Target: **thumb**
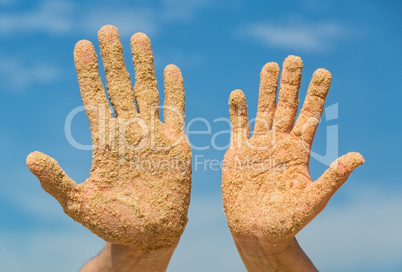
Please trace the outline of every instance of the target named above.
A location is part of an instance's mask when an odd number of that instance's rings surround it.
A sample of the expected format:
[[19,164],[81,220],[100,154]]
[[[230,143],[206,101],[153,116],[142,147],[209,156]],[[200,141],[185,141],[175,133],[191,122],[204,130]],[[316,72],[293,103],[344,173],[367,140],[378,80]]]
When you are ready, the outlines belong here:
[[58,164],[56,160],[40,152],[36,151],[27,156],[26,163],[31,172],[39,179],[42,187],[45,191],[51,195],[61,204],[63,208],[67,207],[67,202],[69,198],[71,192],[75,189],[77,185],[61,168]]
[[316,193],[323,199],[329,200],[332,196],[346,181],[348,177],[356,168],[364,163],[364,158],[360,153],[354,152],[350,152],[336,159],[325,172],[313,183],[313,187]]

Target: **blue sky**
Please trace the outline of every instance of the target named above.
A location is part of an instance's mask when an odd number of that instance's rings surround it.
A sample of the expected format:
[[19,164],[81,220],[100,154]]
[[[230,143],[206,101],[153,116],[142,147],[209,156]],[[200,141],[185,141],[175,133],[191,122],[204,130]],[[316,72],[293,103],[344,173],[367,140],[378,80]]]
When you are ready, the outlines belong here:
[[[231,91],[238,88],[245,91],[250,119],[256,114],[260,70],[265,63],[275,61],[281,65],[287,55],[299,55],[305,63],[299,101],[303,101],[309,81],[315,68],[327,68],[332,74],[332,85],[325,106],[334,106],[323,116],[313,147],[314,152],[329,159],[350,151],[360,151],[367,160],[337,193],[324,211],[297,236],[302,247],[321,271],[402,271],[402,176],[401,172],[402,132],[401,110],[402,96],[402,42],[400,13],[402,6],[401,1],[257,1],[235,0],[85,1],[28,1],[0,0],[0,91],[1,95],[0,120],[0,259],[1,271],[76,271],[102,248],[104,242],[64,214],[59,204],[42,190],[39,183],[26,167],[25,158],[32,151],[39,150],[52,156],[75,181],[81,182],[87,179],[91,163],[91,151],[76,150],[66,139],[64,125],[68,113],[82,105],[72,55],[75,43],[82,38],[92,41],[99,55],[97,32],[104,24],[113,24],[119,29],[129,72],[134,75],[129,44],[130,35],[141,30],[151,38],[155,58],[156,74],[161,92],[163,85],[163,68],[171,62],[182,68],[186,90],[186,122],[202,118],[211,124],[210,134],[188,135],[193,146],[207,146],[206,150],[193,152],[193,160],[222,159],[230,135],[222,133],[211,141],[213,134],[230,128],[221,118],[228,118],[228,98]],[[221,172],[200,167],[196,169],[194,162],[192,200],[189,215],[189,223],[167,271],[245,271],[233,243],[223,215],[220,190]],[[82,111],[73,120],[72,133],[77,143],[90,144],[89,124]],[[313,157],[311,161],[311,176],[316,179],[328,166]],[[190,131],[207,131],[205,122],[193,121]],[[326,147],[335,145],[339,146],[329,154]]]

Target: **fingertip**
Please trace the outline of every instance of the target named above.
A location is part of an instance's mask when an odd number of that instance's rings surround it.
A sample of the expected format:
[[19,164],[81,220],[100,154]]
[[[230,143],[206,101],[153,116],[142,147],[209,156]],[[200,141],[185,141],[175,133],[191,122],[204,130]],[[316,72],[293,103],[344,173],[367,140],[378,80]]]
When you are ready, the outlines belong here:
[[28,168],[32,170],[34,168],[35,162],[39,152],[37,151],[35,151],[31,153],[27,156],[26,160],[26,164],[28,167]]
[[283,65],[284,69],[291,71],[296,71],[294,70],[302,69],[303,65],[302,59],[300,57],[292,55],[289,55],[284,61]]
[[87,65],[90,63],[94,62],[98,59],[97,58],[93,45],[90,41],[86,40],[81,40],[76,43],[74,50],[74,58],[76,65]]
[[88,40],[85,39],[78,41],[75,46],[74,51],[78,53],[85,51],[89,50],[87,49],[92,49],[93,47],[92,43]]
[[323,68],[320,68],[315,71],[313,75],[312,82],[316,85],[320,85],[323,83],[330,83],[332,78],[332,77],[331,73],[327,70]]
[[28,155],[26,161],[27,165],[32,173],[37,177],[40,182],[42,188],[48,193],[58,200],[61,205],[65,207],[67,200],[68,194],[76,187],[76,183],[67,176],[65,172],[61,169],[56,160],[45,154],[37,151],[35,151]]
[[34,151],[28,155],[26,159],[26,163],[30,170],[34,172],[37,172],[38,169],[39,171],[39,167],[43,169],[46,162],[46,158],[47,156],[45,154],[38,151]]
[[235,89],[237,90],[232,91],[229,98],[229,105],[237,107],[235,106],[241,105],[246,103],[246,99],[244,93],[239,89]]
[[50,179],[52,174],[51,174],[54,169],[56,169],[57,161],[47,155],[43,153],[38,151],[34,151],[27,156],[26,163],[31,172],[42,182],[45,181],[46,183]]
[[336,160],[330,165],[330,169],[332,169],[337,173],[343,178],[347,177],[358,167],[364,163],[364,159],[362,155],[360,153],[354,152],[349,152]]
[[175,71],[179,70],[180,72],[180,70],[176,65],[172,64],[168,64],[165,68],[165,72]]
[[318,104],[314,101],[316,100],[310,101],[309,101],[307,97],[307,103],[313,103],[310,107],[314,107],[314,105],[319,105],[320,114],[321,114],[324,106],[324,102],[329,91],[331,83],[331,73],[327,70],[323,68],[320,68],[315,71],[313,75],[309,86],[308,93],[314,97],[319,97],[323,99],[322,104]]
[[100,29],[98,33],[98,37],[100,44],[101,47],[103,47],[108,44],[110,43],[114,44],[112,43],[117,40],[118,41],[120,40],[119,35],[118,29],[115,26],[111,25],[105,25]]
[[145,46],[150,45],[150,41],[149,37],[145,34],[141,32],[138,32],[133,35],[132,34],[131,41],[131,45],[134,46]]
[[360,163],[359,164],[359,166],[364,164],[365,160],[365,159],[362,154],[361,154],[357,152],[352,152],[354,157],[355,157],[356,162]]
[[357,152],[350,152],[340,157],[338,160],[339,163],[342,163],[350,165],[356,165],[358,166],[363,164],[365,160],[361,154]]
[[100,36],[109,35],[113,35],[117,33],[118,33],[118,31],[116,27],[112,25],[104,25],[98,32],[98,37]]
[[134,40],[145,39],[149,39],[147,35],[144,33],[142,32],[138,32],[133,34],[131,39]]
[[164,72],[165,92],[172,92],[172,91],[176,92],[179,90],[180,92],[184,92],[183,78],[180,70],[176,65],[170,64],[165,67]]
[[349,166],[353,169],[357,168],[358,166],[363,165],[365,160],[363,156],[360,153],[356,152],[350,152],[345,155],[341,157],[340,162]]
[[279,69],[280,71],[279,65],[275,62],[268,62],[270,63],[266,63],[263,67],[261,73],[268,73],[279,74]]
[[181,76],[181,71],[177,66],[173,64],[170,64],[165,67],[164,72],[165,76],[167,76],[174,79],[179,79]]
[[148,36],[141,32],[139,32],[134,34],[131,38],[131,46],[133,54],[134,54],[136,59],[139,58],[143,58],[140,56],[146,56],[151,52],[151,42]]
[[242,126],[246,124],[244,123],[248,123],[247,118],[248,115],[247,110],[247,106],[246,99],[244,93],[240,90],[238,89],[231,92],[229,99],[229,113],[232,119],[233,118],[239,118],[242,120],[239,125]]

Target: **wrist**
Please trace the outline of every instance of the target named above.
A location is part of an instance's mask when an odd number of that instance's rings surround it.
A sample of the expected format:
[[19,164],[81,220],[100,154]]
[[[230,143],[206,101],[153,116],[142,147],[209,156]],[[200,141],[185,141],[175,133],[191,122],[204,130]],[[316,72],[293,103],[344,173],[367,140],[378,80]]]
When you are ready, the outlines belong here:
[[295,237],[291,237],[283,240],[277,241],[256,237],[232,234],[235,244],[243,262],[249,272],[268,271],[318,271],[308,257],[303,251],[299,245]]
[[143,272],[166,271],[167,268],[178,242],[167,248],[162,248],[154,250],[143,250],[136,247],[114,244],[107,243],[101,253],[85,265],[80,272],[90,272],[94,271],[99,272],[110,272],[139,271]]
[[266,256],[277,255],[284,251],[289,249],[295,241],[297,243],[295,237],[291,237],[286,239],[276,240],[269,239],[263,238],[256,236],[237,234],[232,233],[232,236],[236,245],[244,254],[251,255],[262,254]]

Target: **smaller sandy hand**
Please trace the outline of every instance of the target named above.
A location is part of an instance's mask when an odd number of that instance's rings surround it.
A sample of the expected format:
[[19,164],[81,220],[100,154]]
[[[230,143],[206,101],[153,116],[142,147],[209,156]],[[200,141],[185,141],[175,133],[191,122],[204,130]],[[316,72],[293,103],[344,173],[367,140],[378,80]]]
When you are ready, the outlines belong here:
[[262,68],[257,117],[254,133],[251,138],[245,97],[242,91],[238,90],[233,91],[229,99],[230,115],[232,127],[231,145],[225,155],[225,166],[223,170],[223,181],[222,188],[224,209],[231,233],[241,237],[254,237],[273,242],[289,241],[325,207],[331,197],[347,179],[350,173],[365,161],[359,153],[348,153],[332,163],[328,170],[317,180],[312,182],[309,171],[310,150],[331,82],[331,75],[326,69],[318,69],[313,75],[303,107],[295,123],[298,106],[298,91],[301,80],[302,62],[299,57],[289,56],[284,62],[280,82],[280,89],[277,105],[276,97],[279,69],[277,63],[268,63]]
[[123,50],[116,27],[104,26],[98,33],[106,77],[108,93],[115,115],[113,117],[98,71],[97,56],[90,41],[83,40],[77,43],[74,52],[74,57],[82,98],[90,124],[93,146],[93,160],[89,179],[78,185],[66,175],[55,160],[40,152],[32,152],[27,159],[27,164],[33,174],[37,176],[44,190],[57,199],[68,215],[108,242],[115,244],[134,246],[144,250],[148,250],[168,247],[177,243],[185,228],[190,198],[191,178],[191,150],[184,132],[184,86],[180,70],[174,65],[167,66],[165,70],[165,83],[164,124],[159,120],[159,97],[154,69],[153,57],[149,38],[144,33],[138,33],[132,36],[131,43],[135,72],[135,80],[134,93],[124,61]]

